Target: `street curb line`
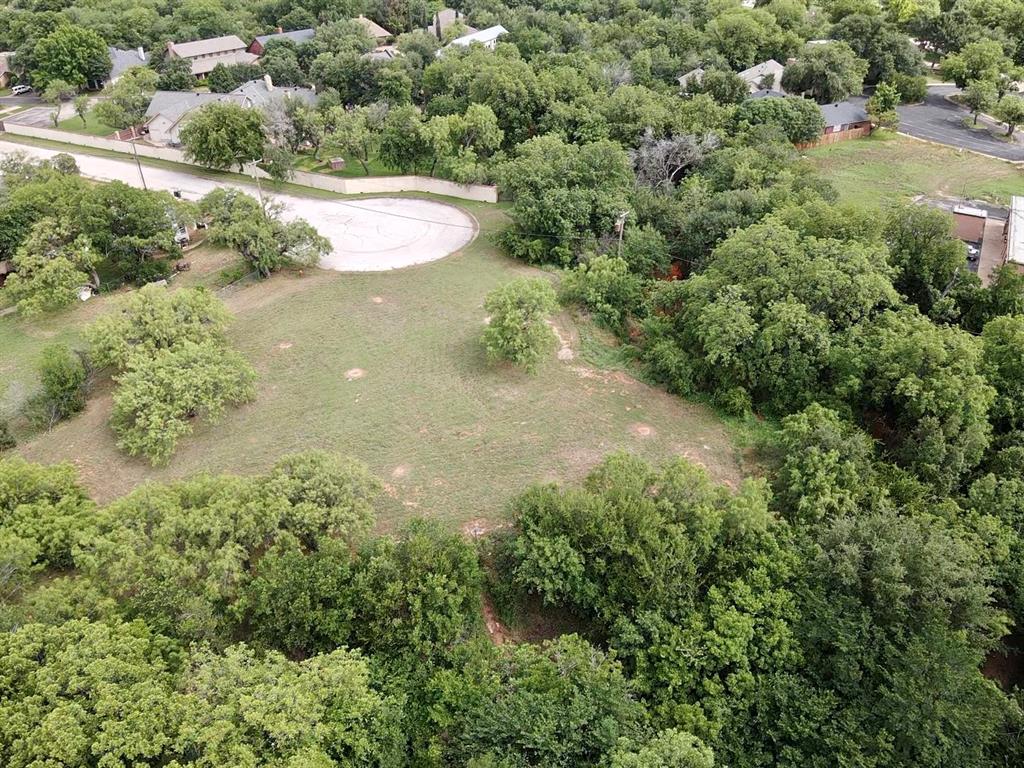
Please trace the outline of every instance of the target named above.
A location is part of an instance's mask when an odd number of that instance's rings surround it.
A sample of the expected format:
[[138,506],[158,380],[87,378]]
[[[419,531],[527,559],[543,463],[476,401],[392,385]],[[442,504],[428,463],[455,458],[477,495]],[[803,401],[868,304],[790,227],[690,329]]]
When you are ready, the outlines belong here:
[[928,139],[923,138],[896,130],[897,134],[920,142],[934,145],[961,152],[968,152],[980,156],[1000,161],[1008,164],[1012,166],[1024,169],[1024,160],[1019,161],[1011,160],[964,147],[959,147]]

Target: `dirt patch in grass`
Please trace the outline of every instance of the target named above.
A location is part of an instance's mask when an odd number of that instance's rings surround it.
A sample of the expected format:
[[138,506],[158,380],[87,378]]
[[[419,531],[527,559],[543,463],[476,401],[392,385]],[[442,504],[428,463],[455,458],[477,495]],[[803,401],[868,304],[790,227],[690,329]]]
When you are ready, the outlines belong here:
[[634,423],[629,426],[630,433],[636,437],[644,439],[649,438],[656,434],[654,428],[647,424],[643,423]]

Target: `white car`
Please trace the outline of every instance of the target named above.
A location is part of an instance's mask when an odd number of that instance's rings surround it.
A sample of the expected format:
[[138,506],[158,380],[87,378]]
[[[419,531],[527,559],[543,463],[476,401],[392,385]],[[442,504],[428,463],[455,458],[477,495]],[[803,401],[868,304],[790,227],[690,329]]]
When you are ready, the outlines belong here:
[[11,89],[11,93],[16,96],[30,93],[33,89],[31,86],[22,84],[14,85]]

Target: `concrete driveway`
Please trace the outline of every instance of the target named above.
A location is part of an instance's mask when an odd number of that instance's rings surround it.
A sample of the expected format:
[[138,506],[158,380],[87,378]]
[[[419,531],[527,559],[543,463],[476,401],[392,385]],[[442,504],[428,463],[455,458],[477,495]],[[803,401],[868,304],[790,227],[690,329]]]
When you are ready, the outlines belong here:
[[[264,193],[266,198],[272,199],[283,207],[282,215],[285,219],[304,218],[332,243],[333,251],[320,262],[321,267],[341,271],[384,271],[438,260],[462,248],[473,240],[478,232],[474,217],[454,206],[424,199],[398,198],[326,199],[290,194]],[[195,176],[185,172],[143,165],[142,172],[149,190],[180,191],[185,199],[196,200],[217,187],[233,187],[256,197],[257,190],[254,184],[216,181]],[[82,175],[102,181],[120,181],[138,188],[142,187],[139,171],[132,159],[123,160],[69,152],[76,160]],[[51,158],[57,151],[0,141],[0,156],[22,153],[34,158]]]
[[954,85],[930,86],[925,102],[918,105],[905,105],[898,108],[900,119],[899,132],[954,147],[971,150],[1011,161],[1024,162],[1024,145],[1013,142],[1005,142],[995,138],[982,131],[971,131],[963,126],[963,119],[970,116],[968,111],[948,101],[945,97],[958,91]]

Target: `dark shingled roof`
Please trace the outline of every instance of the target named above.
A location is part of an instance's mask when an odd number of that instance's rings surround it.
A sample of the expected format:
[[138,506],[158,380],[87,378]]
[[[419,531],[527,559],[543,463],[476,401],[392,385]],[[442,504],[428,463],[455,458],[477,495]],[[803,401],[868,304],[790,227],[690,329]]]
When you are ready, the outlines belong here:
[[826,127],[843,125],[868,121],[869,116],[862,106],[847,101],[835,103],[818,105],[824,118]]

